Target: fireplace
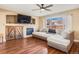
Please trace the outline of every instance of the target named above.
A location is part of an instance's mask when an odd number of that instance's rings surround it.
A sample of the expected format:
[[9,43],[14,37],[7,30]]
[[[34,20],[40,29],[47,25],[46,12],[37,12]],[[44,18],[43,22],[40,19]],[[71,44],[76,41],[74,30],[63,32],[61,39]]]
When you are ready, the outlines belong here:
[[33,35],[31,34],[35,31],[34,30],[33,28],[27,28],[26,31],[26,35]]

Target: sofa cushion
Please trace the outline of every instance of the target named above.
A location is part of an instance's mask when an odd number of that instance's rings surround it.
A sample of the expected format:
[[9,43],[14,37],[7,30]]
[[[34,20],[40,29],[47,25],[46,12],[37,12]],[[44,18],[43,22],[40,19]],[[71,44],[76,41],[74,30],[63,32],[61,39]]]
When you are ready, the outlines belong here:
[[34,36],[35,35],[41,36],[46,38],[54,35],[55,34],[52,34],[44,32],[33,32]]
[[42,36],[43,37],[47,37],[45,32],[33,32],[34,35]]
[[60,35],[63,30],[64,29],[56,29],[56,34],[59,34]]
[[65,30],[63,31],[62,31],[60,35],[63,36],[64,39],[69,39],[69,36],[70,32]]
[[65,39],[61,36],[59,35],[55,35],[51,37],[48,37],[47,39],[48,43],[49,41],[53,43],[54,42],[62,45],[67,46],[70,44],[70,40]]
[[50,30],[49,28],[48,33],[52,33],[55,34],[57,32],[55,30],[51,29]]

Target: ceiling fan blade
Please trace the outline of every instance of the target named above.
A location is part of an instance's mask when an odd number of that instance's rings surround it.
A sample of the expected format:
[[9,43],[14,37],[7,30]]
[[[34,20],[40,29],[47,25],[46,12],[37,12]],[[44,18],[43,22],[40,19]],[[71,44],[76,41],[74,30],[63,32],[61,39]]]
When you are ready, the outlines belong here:
[[52,11],[53,10],[47,9],[44,10],[48,11]]
[[52,5],[53,4],[49,5],[43,8],[48,8],[54,6]]
[[36,4],[37,6],[41,8],[42,7],[38,4]]
[[42,8],[44,7],[44,4],[41,4]]
[[32,9],[32,11],[41,10],[39,9]]

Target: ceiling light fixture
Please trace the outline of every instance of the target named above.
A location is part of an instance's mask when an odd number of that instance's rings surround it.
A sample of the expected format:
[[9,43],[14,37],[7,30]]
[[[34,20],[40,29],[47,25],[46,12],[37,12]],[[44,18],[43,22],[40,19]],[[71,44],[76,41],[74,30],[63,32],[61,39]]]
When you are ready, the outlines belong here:
[[44,9],[41,9],[41,11],[44,11]]
[[52,4],[45,6],[45,4],[35,4],[40,8],[38,9],[33,9],[33,11],[39,10],[42,11],[46,11],[44,10],[48,11],[52,11],[51,10],[47,8],[54,6]]

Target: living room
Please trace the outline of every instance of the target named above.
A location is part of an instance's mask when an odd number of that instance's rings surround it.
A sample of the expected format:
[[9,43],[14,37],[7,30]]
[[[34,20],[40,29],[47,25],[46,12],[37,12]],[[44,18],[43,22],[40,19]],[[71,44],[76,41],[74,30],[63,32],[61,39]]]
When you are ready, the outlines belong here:
[[[17,53],[22,54],[63,54],[67,53],[72,54],[72,53],[74,54],[79,53],[78,50],[79,52],[78,44],[79,46],[79,36],[78,38],[79,32],[79,28],[78,24],[79,25],[78,21],[79,17],[78,14],[79,16],[79,11],[78,7],[79,5],[77,4],[71,4],[73,5],[65,4],[60,5],[62,4],[57,5],[59,4],[23,4],[25,5],[17,4],[19,5],[14,4],[8,5],[9,4],[4,4],[2,5],[1,3],[0,8],[0,30],[1,28],[0,33],[0,53],[5,54],[9,53],[10,54],[19,54]],[[47,8],[49,9],[44,9],[44,11],[42,8]],[[65,38],[62,37],[66,36],[65,37]],[[39,8],[40,6],[41,8]],[[20,7],[21,6],[23,7]]]

